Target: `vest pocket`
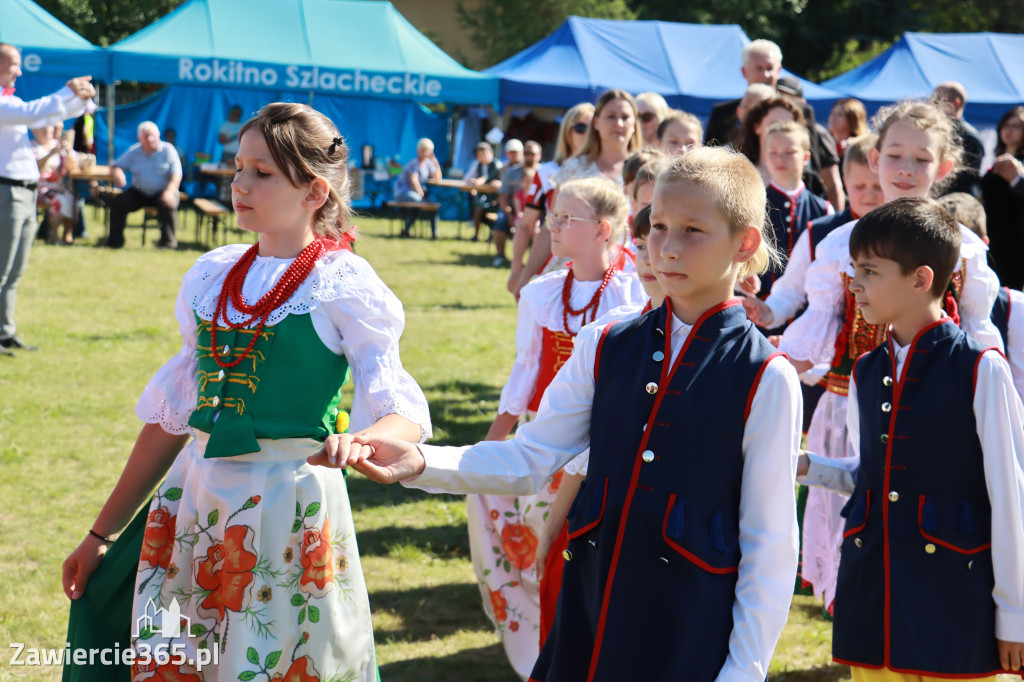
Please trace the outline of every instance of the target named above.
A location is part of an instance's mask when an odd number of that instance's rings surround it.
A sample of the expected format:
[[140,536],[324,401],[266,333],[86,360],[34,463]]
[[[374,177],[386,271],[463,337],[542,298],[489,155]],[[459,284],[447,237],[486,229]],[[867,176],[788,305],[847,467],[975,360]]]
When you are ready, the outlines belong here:
[[986,505],[973,504],[967,499],[953,500],[920,495],[918,507],[918,524],[920,535],[930,542],[962,554],[975,554],[991,548],[991,514]]
[[670,494],[663,522],[662,533],[664,541],[673,551],[704,571],[715,574],[728,574],[737,573],[740,554],[738,539],[738,521],[733,514]]
[[586,486],[587,480],[574,501],[569,516],[568,540],[571,540],[588,532],[599,525],[604,515],[607,497],[608,479],[607,477],[598,485]]
[[840,515],[846,517],[846,527],[843,533],[843,538],[847,538],[860,532],[865,528],[867,521],[870,502],[871,491],[866,489],[862,491],[858,489],[843,508]]

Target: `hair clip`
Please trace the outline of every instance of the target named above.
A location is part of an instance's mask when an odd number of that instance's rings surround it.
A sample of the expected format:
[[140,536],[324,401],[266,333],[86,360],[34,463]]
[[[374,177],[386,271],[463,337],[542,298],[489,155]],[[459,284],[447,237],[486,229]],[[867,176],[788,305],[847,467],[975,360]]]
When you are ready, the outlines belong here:
[[339,137],[335,137],[327,151],[328,156],[332,156],[335,152],[338,145],[342,144],[343,140]]

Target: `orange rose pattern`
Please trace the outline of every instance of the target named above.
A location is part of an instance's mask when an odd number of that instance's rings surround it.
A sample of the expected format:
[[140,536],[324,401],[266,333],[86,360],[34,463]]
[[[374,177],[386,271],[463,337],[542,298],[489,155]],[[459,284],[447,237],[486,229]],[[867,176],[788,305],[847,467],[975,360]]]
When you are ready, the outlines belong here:
[[294,660],[283,676],[279,674],[272,678],[271,682],[320,682],[321,678],[315,668],[312,660],[309,656],[304,656]]
[[168,568],[173,551],[175,534],[176,518],[169,513],[166,506],[150,511],[142,545],[140,561],[148,563],[152,567]]
[[490,597],[495,619],[499,621],[505,621],[507,618],[507,602],[499,590],[489,590]]
[[509,523],[504,526],[501,533],[502,547],[505,555],[513,566],[521,570],[525,570],[533,566],[535,559],[535,554],[538,544],[537,536],[529,526],[519,523]]
[[553,493],[557,493],[563,478],[564,470],[559,470],[551,476],[549,484],[549,492]]
[[322,597],[334,589],[334,575],[335,565],[331,543],[329,519],[325,519],[322,529],[306,529],[303,538],[301,564],[303,571],[299,581],[299,589],[315,597]]
[[154,661],[146,664],[135,663],[132,667],[132,682],[202,682],[203,678],[199,674],[183,671],[180,666],[171,663],[158,666]]
[[249,588],[254,580],[253,570],[257,563],[257,555],[251,550],[253,531],[249,527],[240,525],[228,527],[225,531],[223,542],[216,543],[208,548],[206,558],[198,560],[196,570],[196,581],[201,588],[210,591],[200,605],[200,610],[215,611],[219,614],[219,619],[224,620],[226,610],[240,612],[247,602],[246,596]]

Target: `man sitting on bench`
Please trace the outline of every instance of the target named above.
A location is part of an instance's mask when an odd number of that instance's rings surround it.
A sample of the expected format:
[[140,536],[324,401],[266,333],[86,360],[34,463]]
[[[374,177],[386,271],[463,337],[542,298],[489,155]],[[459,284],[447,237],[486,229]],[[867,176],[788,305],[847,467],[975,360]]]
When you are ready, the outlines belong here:
[[[441,168],[434,154],[434,144],[429,138],[421,138],[417,144],[417,157],[408,162],[395,182],[394,195],[396,203],[409,202],[424,202],[426,193],[425,186],[428,180],[441,180]],[[404,228],[400,236],[406,238],[411,237],[411,228],[415,220],[417,211],[407,209]],[[432,216],[431,233],[433,239],[438,238],[438,214],[435,210]]]
[[111,167],[114,185],[122,188],[126,183],[125,170],[132,174],[132,185],[113,200],[111,207],[108,247],[121,248],[124,244],[124,228],[128,213],[147,206],[157,207],[161,233],[158,248],[173,249],[177,248],[177,210],[179,203],[179,185],[182,178],[182,165],[174,146],[160,140],[160,132],[155,123],[146,120],[137,127],[138,143],[129,148]]

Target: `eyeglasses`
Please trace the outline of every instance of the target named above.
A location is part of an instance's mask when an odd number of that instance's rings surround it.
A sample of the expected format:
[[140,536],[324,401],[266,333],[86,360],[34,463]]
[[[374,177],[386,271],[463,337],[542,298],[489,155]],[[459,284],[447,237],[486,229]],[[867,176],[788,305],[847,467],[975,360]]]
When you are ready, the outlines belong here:
[[657,118],[657,116],[654,112],[646,111],[639,114],[638,117],[642,123],[649,123]]
[[549,213],[545,219],[545,226],[549,231],[553,230],[561,230],[570,228],[573,221],[597,223],[601,221],[594,219],[580,218],[567,213],[559,214],[555,214]]
[[580,122],[572,125],[572,131],[579,134],[583,134],[587,132],[589,127],[587,123]]

